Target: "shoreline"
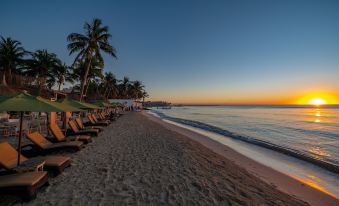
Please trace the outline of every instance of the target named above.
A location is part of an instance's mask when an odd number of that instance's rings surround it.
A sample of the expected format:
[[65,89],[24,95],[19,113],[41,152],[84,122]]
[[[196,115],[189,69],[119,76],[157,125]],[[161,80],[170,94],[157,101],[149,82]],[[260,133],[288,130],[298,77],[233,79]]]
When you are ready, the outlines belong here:
[[267,183],[274,185],[278,189],[286,193],[294,196],[311,204],[311,205],[320,206],[324,205],[333,206],[338,204],[339,200],[332,196],[326,193],[312,187],[294,178],[273,169],[251,159],[227,146],[220,143],[208,137],[185,128],[177,126],[173,124],[168,123],[153,115],[147,113],[143,111],[142,114],[152,121],[159,124],[172,131],[176,132],[189,138],[201,144],[209,149],[230,160],[239,166],[245,169]]
[[160,117],[175,123],[179,123],[181,125],[187,125],[191,127],[190,123],[194,125],[197,124],[201,125],[203,127],[199,127],[193,126],[194,127],[200,129],[223,136],[229,137],[231,139],[239,140],[248,144],[254,145],[259,147],[264,148],[292,157],[296,158],[296,159],[304,161],[322,168],[328,171],[339,175],[339,165],[307,155],[292,149],[268,142],[263,140],[252,138],[250,139],[245,136],[239,135],[215,126],[197,121],[184,119],[173,117],[168,116],[163,113],[159,113],[155,112]]

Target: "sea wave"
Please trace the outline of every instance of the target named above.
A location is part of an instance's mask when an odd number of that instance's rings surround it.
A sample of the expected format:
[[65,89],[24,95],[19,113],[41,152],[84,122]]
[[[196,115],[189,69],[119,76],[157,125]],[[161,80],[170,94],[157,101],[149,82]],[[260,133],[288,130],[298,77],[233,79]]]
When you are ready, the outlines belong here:
[[156,114],[160,118],[169,120],[177,123],[186,125],[204,130],[218,134],[223,136],[242,141],[259,146],[272,150],[306,161],[335,173],[339,174],[339,165],[335,163],[329,162],[323,159],[318,158],[313,156],[309,156],[309,155],[300,151],[295,150],[291,148],[280,146],[267,141],[261,140],[251,137],[237,134],[221,128],[211,125],[197,121],[173,117],[166,115],[161,112],[152,110],[152,113]]

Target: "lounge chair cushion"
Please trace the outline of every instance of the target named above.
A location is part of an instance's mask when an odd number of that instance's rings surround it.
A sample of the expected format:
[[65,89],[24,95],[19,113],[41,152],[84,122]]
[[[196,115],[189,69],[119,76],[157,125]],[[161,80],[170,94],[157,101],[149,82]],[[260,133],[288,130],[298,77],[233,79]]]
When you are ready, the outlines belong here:
[[65,135],[63,133],[59,127],[55,124],[50,124],[49,126],[50,130],[55,138],[59,141],[66,141]]
[[108,125],[107,126],[111,123],[110,122],[109,120],[103,120],[99,121],[93,113],[92,116],[92,117],[94,121],[98,124]]
[[47,149],[53,145],[54,144],[49,141],[38,132],[34,132],[32,133],[26,134],[27,138],[29,139],[34,143],[43,149]]
[[70,157],[60,156],[46,156],[45,161],[46,162],[45,165],[48,166],[59,167],[69,162],[69,164],[71,159]]
[[37,184],[39,184],[40,181],[47,177],[47,172],[39,171],[41,172],[29,172],[12,174],[8,175],[0,176],[0,188],[8,187],[23,186],[33,186]]
[[29,139],[43,150],[63,148],[69,148],[81,149],[83,145],[83,143],[79,141],[66,142],[52,143],[50,142],[38,132],[32,132],[34,133],[27,134],[27,138]]
[[81,148],[83,145],[83,143],[79,141],[72,141],[70,142],[62,142],[51,144],[47,149],[65,148]]
[[77,132],[79,131],[78,127],[76,125],[74,120],[70,120],[68,123],[72,131],[76,133]]
[[90,136],[85,135],[77,136],[67,136],[67,139],[65,136],[62,132],[60,128],[56,125],[51,124],[50,127],[50,129],[53,135],[57,140],[61,142],[66,141],[81,141],[85,143],[88,143],[92,141]]
[[75,117],[75,120],[78,125],[80,129],[85,129],[85,127],[82,121],[78,116],[76,119]]
[[[17,164],[18,153],[17,152],[10,144],[6,142],[2,142],[1,144],[0,142],[0,165],[5,168],[8,169],[10,169],[16,166]],[[27,158],[22,155],[20,157],[20,163],[27,161]]]
[[99,133],[97,129],[81,130],[80,131],[76,125],[74,120],[70,120],[72,121],[69,121],[69,126],[70,126],[72,130],[75,135],[82,134],[89,134],[93,135],[98,136],[98,132]]
[[75,117],[75,121],[80,129],[81,130],[95,129],[99,131],[98,132],[102,131],[103,129],[103,127],[99,126],[91,126],[85,127],[82,121],[78,116],[76,119]]

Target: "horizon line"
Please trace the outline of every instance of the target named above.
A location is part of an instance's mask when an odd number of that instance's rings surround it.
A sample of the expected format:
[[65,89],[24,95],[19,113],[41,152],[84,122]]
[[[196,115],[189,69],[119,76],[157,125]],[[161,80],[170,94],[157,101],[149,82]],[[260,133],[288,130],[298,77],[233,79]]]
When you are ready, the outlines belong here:
[[320,105],[304,104],[268,104],[259,104],[255,103],[251,104],[250,103],[242,104],[244,103],[238,104],[208,104],[190,103],[171,103],[173,107],[174,106],[296,106],[318,107],[339,106],[339,104],[324,104]]

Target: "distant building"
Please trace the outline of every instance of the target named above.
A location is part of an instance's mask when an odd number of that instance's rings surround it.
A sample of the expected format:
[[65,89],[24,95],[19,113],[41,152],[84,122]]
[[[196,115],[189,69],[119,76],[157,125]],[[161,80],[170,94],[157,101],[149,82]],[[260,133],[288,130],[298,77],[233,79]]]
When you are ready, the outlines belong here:
[[141,108],[142,108],[142,103],[133,99],[109,99],[107,100],[111,103],[119,103],[124,105],[128,107]]

